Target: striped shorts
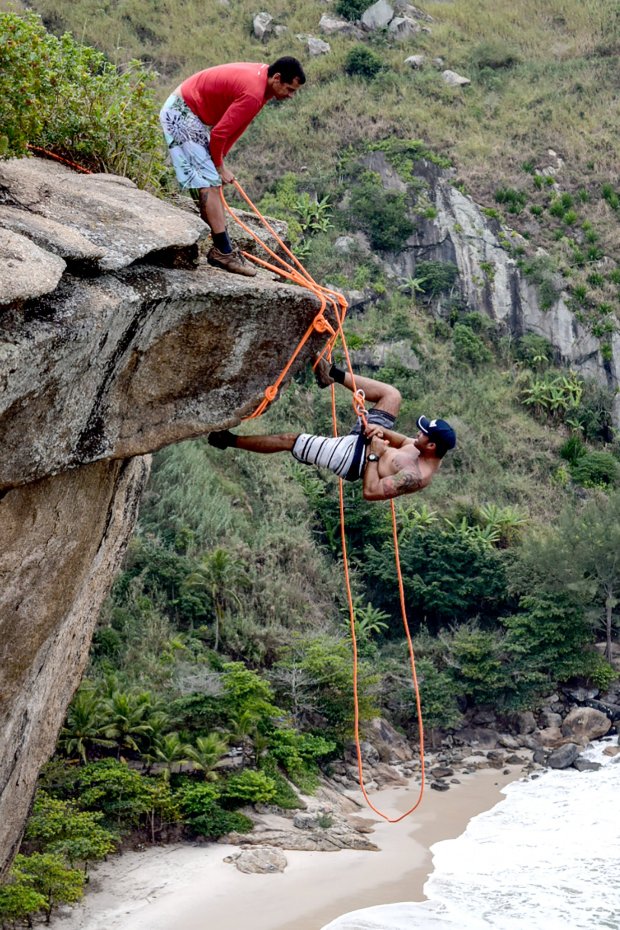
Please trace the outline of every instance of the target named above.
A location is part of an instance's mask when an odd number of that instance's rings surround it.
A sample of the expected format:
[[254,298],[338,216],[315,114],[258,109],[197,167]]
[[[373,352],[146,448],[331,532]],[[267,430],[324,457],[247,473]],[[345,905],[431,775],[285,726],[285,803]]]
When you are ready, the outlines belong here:
[[[316,465],[330,470],[340,478],[351,481],[362,479],[365,464],[367,441],[363,433],[361,421],[359,420],[348,435],[340,437],[326,437],[303,433],[298,436],[292,450],[292,454],[297,461],[310,465]],[[368,414],[368,423],[390,429],[394,428],[395,416],[373,407]]]

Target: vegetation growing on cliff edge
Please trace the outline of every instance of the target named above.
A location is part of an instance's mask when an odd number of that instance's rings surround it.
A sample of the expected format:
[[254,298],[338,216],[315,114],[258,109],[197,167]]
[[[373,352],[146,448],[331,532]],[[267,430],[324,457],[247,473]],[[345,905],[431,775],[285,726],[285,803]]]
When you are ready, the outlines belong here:
[[68,32],[58,38],[46,31],[38,16],[32,13],[21,15],[0,12],[0,157],[29,154],[29,144],[65,156],[94,171],[107,171],[129,176],[142,186],[159,184],[165,171],[159,126],[156,118],[153,76],[139,61],[131,61],[120,71],[101,52],[79,43]]

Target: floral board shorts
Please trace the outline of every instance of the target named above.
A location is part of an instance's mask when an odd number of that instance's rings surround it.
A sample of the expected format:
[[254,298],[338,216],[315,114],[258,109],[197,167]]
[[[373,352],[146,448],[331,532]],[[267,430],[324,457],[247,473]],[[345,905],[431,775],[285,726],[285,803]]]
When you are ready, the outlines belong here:
[[206,126],[190,109],[180,96],[172,94],[165,102],[160,112],[160,120],[171,159],[177,178],[182,189],[195,189],[221,186],[221,178],[213,163],[209,150],[211,127]]
[[[299,434],[292,449],[292,456],[299,462],[329,469],[340,478],[355,482],[363,477],[366,455],[367,440],[363,433],[361,421],[359,420],[348,435],[339,437],[327,437],[309,434]],[[374,407],[368,414],[368,425],[377,425],[387,429],[393,429],[395,422],[395,416]]]

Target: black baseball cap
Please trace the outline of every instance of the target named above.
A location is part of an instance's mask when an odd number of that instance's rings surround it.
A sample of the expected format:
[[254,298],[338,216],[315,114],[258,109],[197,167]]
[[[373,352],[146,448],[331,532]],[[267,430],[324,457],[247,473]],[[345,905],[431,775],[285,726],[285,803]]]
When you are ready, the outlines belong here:
[[443,419],[429,419],[424,416],[420,416],[417,421],[417,425],[420,430],[428,436],[430,440],[438,444],[446,450],[452,449],[456,444],[456,434],[453,428]]

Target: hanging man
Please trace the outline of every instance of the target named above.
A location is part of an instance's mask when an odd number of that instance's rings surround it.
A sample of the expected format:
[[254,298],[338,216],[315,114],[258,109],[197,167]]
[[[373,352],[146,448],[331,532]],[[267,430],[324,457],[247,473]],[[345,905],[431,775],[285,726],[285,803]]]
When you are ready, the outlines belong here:
[[[417,421],[419,432],[415,437],[408,437],[392,430],[402,402],[400,392],[392,386],[370,378],[355,376],[355,388],[364,392],[365,400],[376,404],[368,413],[368,424],[364,431],[359,421],[347,436],[327,437],[308,434],[287,434],[238,436],[227,430],[209,433],[208,442],[218,449],[233,448],[261,454],[289,452],[301,463],[325,467],[345,480],[363,480],[363,496],[368,500],[385,500],[420,491],[429,485],[440,466],[445,453],[456,446],[456,431],[444,420],[419,417]],[[353,380],[350,374],[322,359],[317,364],[315,375],[320,388],[337,382],[353,392]]]
[[227,154],[265,104],[271,99],[282,100],[292,97],[306,79],[300,62],[292,57],[281,57],[271,65],[254,63],[233,63],[212,67],[194,74],[179,85],[165,102],[160,114],[160,120],[176,174],[182,189],[196,189],[198,193],[201,218],[212,228],[213,246],[206,257],[209,263],[233,273],[253,276],[257,273],[244,259],[238,248],[233,246],[227,232],[223,205],[219,193],[220,186],[234,181],[234,173],[223,163]]

